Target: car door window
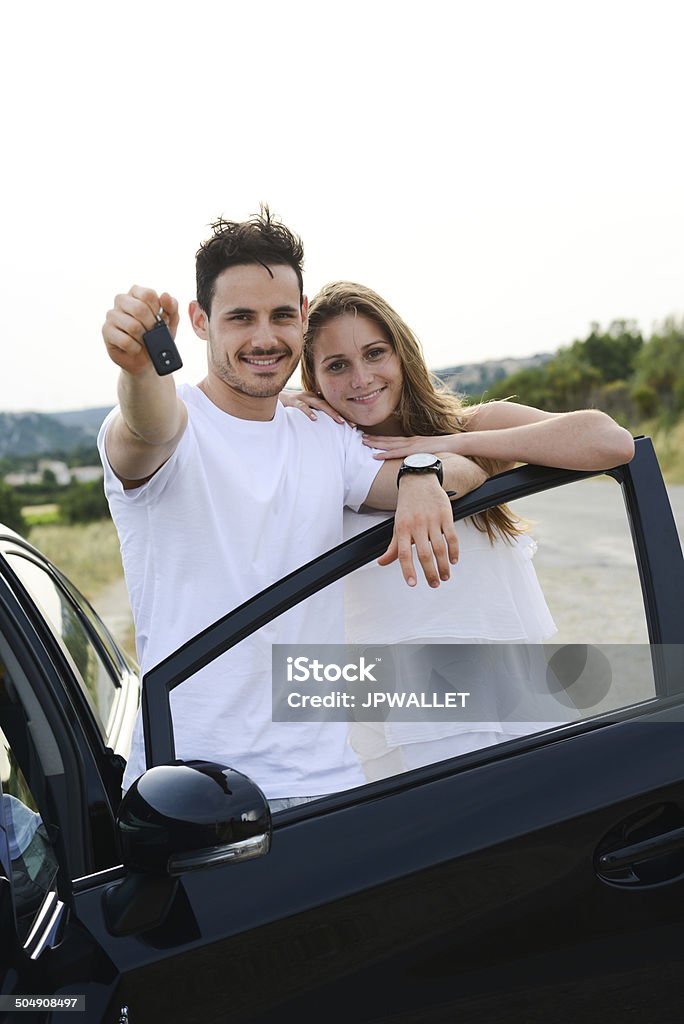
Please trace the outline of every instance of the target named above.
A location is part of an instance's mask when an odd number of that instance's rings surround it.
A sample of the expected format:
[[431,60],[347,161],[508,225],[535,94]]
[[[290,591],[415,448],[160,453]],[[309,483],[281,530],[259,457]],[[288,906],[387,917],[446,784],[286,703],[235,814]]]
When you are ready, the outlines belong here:
[[[627,516],[619,484],[609,478],[576,482],[514,503],[513,510],[524,519],[525,531],[513,543],[499,539],[494,544],[469,521],[460,521],[461,555],[450,582],[433,591],[423,585],[408,589],[397,565],[380,569],[370,562],[270,622],[171,693],[174,722],[186,722],[197,702],[211,703],[202,681],[217,671],[239,694],[228,717],[212,716],[204,733],[189,737],[186,728],[178,729],[177,755],[214,758],[246,772],[269,793],[285,766],[297,765],[330,782],[321,791],[354,786],[539,733],[551,735],[656,698],[644,600]],[[454,694],[450,708],[424,707],[432,695]],[[418,694],[418,704],[397,705],[397,694]],[[377,707],[364,704],[373,689],[381,693]],[[472,705],[465,715],[463,694]]]
[[513,510],[529,523],[535,546],[534,566],[557,627],[554,641],[558,643],[627,644],[648,644],[648,633],[633,543],[620,487],[610,477],[602,476],[569,484],[563,488],[537,494],[513,503]]
[[[5,737],[0,732],[1,758],[3,763],[2,794],[2,819],[8,842],[11,878],[19,936],[21,940],[25,939],[46,895],[55,888],[58,864],[46,827],[22,775],[12,756]],[[19,790],[24,798],[13,795],[11,789]]]
[[111,642],[96,625],[87,603],[75,589],[58,578],[28,555],[13,551],[7,553],[6,558],[38,607],[67,660],[89,704],[104,740],[109,736],[120,692],[120,681],[110,653]]
[[416,645],[414,653],[403,652],[400,675],[393,688],[408,691],[417,684],[422,694],[431,678],[451,679],[451,691],[468,693],[470,702],[485,687],[481,706],[493,714],[456,724],[456,715],[444,712],[441,720],[432,712],[414,710],[410,716],[385,703],[383,721],[361,720],[350,724],[350,741],[363,761],[370,780],[536,732],[546,731],[653,699],[656,694],[643,595],[621,487],[609,477],[581,481],[514,502],[510,507],[526,531],[512,542],[497,539],[494,544],[468,520],[457,523],[462,553],[449,581],[434,592],[409,592],[394,566],[394,578],[370,564],[346,578],[346,638],[355,643],[388,642]]
[[0,823],[5,835],[6,869],[12,885],[18,933],[21,941],[26,939],[45,897],[56,888],[58,864],[47,827],[42,817],[34,794],[20,766],[17,754],[25,761],[31,757],[25,745],[26,735],[19,708],[12,696],[14,689],[7,665],[0,658]]

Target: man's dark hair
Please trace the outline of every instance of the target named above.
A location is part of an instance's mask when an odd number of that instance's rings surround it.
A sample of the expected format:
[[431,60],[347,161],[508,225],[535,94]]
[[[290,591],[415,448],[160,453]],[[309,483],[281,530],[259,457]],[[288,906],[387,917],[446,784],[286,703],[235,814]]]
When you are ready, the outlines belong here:
[[257,263],[268,269],[270,265],[288,265],[295,271],[299,283],[301,304],[303,297],[303,245],[301,239],[290,231],[284,224],[272,217],[268,205],[261,203],[260,212],[244,222],[232,222],[220,218],[212,224],[213,235],[202,244],[196,254],[196,272],[197,302],[209,317],[214,294],[216,278],[226,269],[234,266]]

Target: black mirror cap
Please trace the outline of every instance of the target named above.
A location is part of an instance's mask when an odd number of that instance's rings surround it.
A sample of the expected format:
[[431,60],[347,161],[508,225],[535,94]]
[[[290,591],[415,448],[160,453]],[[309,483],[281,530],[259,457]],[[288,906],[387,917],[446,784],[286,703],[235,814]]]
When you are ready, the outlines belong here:
[[196,760],[152,767],[133,783],[123,797],[117,818],[117,825],[125,864],[131,871],[167,875],[181,874],[187,870],[259,856],[269,852],[272,832],[270,807],[264,794],[252,780],[238,771],[216,763]]

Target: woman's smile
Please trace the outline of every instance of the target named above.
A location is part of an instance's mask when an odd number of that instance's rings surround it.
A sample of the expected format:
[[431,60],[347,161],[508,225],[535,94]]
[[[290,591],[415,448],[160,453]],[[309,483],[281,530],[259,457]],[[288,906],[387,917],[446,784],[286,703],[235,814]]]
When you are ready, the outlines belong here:
[[380,394],[386,390],[386,384],[368,394],[360,396],[349,396],[348,401],[351,401],[364,404],[368,404],[377,398]]

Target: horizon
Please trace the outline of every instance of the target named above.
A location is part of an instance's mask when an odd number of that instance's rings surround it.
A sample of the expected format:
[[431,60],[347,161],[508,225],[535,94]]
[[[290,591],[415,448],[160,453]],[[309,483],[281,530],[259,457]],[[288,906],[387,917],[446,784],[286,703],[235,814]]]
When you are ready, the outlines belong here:
[[[115,398],[110,402],[99,402],[88,405],[56,409],[19,408],[15,409],[0,408],[0,414],[23,415],[38,414],[48,416],[57,416],[70,413],[82,413],[97,410],[111,410],[119,401]],[[438,367],[428,367],[431,373],[438,374],[448,370],[456,371],[456,370],[501,363],[526,361],[554,354],[557,350],[546,350],[516,357],[506,356],[498,358],[494,357],[482,360],[448,364]],[[297,370],[288,383],[289,387],[297,372]]]

